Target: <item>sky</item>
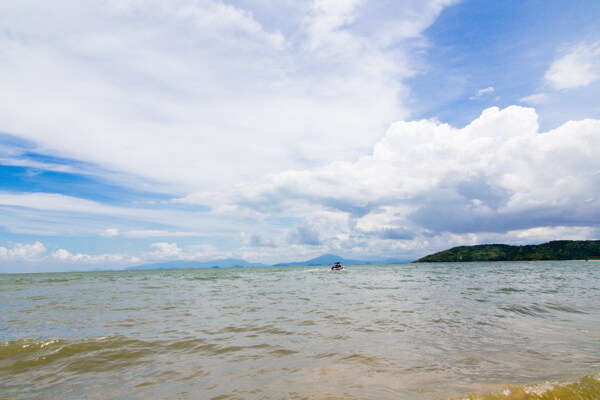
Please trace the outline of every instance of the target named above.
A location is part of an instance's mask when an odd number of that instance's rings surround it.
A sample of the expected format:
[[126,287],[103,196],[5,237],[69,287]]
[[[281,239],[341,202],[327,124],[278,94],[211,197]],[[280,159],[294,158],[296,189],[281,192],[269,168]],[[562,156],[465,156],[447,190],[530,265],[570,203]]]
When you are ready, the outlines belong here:
[[266,264],[305,260],[327,253],[363,260],[412,260],[453,246],[489,243],[532,244],[561,239],[600,239],[600,94],[600,2],[588,0],[461,0],[280,0],[182,0],[160,1],[124,0],[0,1],[0,272],[35,272],[123,268],[162,261],[237,258]]

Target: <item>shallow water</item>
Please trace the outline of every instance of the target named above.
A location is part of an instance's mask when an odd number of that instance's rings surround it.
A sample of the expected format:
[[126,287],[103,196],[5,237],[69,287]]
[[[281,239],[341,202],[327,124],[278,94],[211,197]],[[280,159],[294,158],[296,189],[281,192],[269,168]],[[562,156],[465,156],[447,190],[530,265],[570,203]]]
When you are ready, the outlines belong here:
[[0,275],[0,398],[97,399],[103,398],[202,399],[375,399],[504,398],[525,399],[554,398],[560,389],[560,399],[600,399],[600,262],[541,262],[517,263],[414,264],[390,266],[349,266],[341,272],[323,267],[247,268]]

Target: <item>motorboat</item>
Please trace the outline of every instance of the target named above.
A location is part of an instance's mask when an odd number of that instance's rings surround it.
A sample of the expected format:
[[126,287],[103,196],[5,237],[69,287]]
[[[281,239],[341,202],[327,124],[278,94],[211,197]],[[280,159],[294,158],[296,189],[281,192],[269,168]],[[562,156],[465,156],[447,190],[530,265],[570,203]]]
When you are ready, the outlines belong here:
[[342,270],[344,268],[343,265],[342,266],[340,262],[336,262],[332,265],[331,270]]

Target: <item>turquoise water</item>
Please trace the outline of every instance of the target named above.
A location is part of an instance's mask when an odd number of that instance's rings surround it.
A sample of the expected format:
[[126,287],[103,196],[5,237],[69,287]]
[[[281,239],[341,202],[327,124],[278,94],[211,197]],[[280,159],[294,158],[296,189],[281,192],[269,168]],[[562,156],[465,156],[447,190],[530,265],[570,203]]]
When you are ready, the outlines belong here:
[[554,386],[587,383],[588,397],[567,390],[564,399],[600,398],[600,385],[594,386],[600,370],[600,262],[539,262],[521,263],[412,264],[389,266],[349,266],[341,272],[324,267],[247,268],[0,275],[0,398],[98,399],[102,398],[205,399],[434,399],[465,396],[469,393],[502,393],[512,384],[514,394],[534,383],[551,393]]

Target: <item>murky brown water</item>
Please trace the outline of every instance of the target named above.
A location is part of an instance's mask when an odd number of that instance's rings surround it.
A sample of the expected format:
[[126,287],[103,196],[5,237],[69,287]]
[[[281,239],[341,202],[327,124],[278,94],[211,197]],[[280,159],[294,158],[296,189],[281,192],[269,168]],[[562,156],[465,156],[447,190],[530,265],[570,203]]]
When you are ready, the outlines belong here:
[[[331,271],[326,267],[250,268],[0,275],[0,398],[97,399],[103,398],[202,399],[427,399],[462,397],[466,399],[527,399],[550,398],[571,399],[600,399],[600,262],[521,263],[418,264],[391,266],[350,266],[342,271]],[[488,397],[466,396],[471,392],[488,393]]]

